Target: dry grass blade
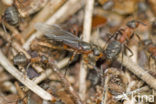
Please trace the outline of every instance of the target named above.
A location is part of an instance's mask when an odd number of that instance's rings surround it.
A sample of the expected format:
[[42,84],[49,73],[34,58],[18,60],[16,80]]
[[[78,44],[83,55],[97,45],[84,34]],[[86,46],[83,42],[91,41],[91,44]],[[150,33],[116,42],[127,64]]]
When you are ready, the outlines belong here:
[[74,103],[75,104],[83,104],[83,103],[80,98],[79,96],[75,91],[69,82],[64,76],[64,75],[59,72],[59,68],[57,66],[56,61],[54,65],[54,63],[49,63],[53,69],[59,77],[60,78],[62,82],[64,87],[65,87],[66,92],[69,93],[70,96]]
[[[84,19],[83,30],[83,40],[87,42],[91,41],[90,40],[91,31],[92,17],[93,10],[94,4],[94,0],[89,0],[86,2],[85,13]],[[86,81],[87,71],[87,67],[84,63],[82,59],[80,67],[79,82],[79,93],[82,100],[85,100],[86,96]]]
[[123,62],[121,60],[121,54],[120,56],[117,60],[121,63],[123,63],[124,67],[125,65],[129,70],[130,71],[144,81],[151,87],[155,89],[156,91],[156,79],[152,76],[146,71],[139,66],[137,66],[139,65],[135,63],[130,59],[128,58],[130,57],[124,56],[123,58]]

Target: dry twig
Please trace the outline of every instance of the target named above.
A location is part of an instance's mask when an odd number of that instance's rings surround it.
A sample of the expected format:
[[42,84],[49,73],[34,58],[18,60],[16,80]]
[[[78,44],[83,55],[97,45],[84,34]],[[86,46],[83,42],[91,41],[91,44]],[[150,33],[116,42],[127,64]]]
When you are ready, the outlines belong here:
[[[83,40],[87,42],[91,41],[90,40],[91,28],[92,20],[92,16],[94,4],[94,0],[89,0],[86,2],[85,13],[84,19],[83,30]],[[86,94],[86,83],[87,69],[86,71],[87,67],[84,63],[82,59],[80,67],[79,82],[79,93],[82,100],[85,100]]]
[[56,62],[55,64],[51,62],[49,63],[53,69],[59,77],[60,78],[67,93],[69,93],[70,96],[74,103],[75,104],[83,104],[83,103],[80,98],[79,96],[75,91],[68,81],[64,76],[64,75],[59,72],[59,68],[56,66],[57,64]]

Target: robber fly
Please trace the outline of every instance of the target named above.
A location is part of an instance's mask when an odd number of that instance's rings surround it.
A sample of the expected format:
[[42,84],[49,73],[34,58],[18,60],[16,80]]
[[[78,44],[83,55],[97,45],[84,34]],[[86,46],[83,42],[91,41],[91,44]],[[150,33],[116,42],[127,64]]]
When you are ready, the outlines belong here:
[[[98,59],[103,57],[104,55],[104,53],[101,48],[95,45],[96,44],[91,44],[83,41],[79,38],[77,37],[73,34],[64,30],[58,26],[56,25],[50,25],[43,23],[37,23],[36,25],[35,23],[35,28],[39,31],[43,33],[46,38],[51,41],[52,39],[52,41],[61,43],[64,45],[60,48],[63,48],[65,50],[71,51],[74,52],[72,57],[69,59],[72,60],[76,54],[83,54],[84,60],[87,62],[89,61],[87,60],[85,60],[88,55],[93,54],[93,56],[96,56],[96,60],[98,60]],[[57,47],[59,48],[61,47]]]

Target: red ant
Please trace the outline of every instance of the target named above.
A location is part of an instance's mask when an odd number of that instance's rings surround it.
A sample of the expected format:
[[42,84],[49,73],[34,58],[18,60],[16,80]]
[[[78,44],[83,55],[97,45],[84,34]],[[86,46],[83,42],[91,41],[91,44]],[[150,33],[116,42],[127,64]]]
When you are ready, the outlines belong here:
[[135,36],[133,35],[137,36],[137,37],[141,42],[141,39],[137,33],[135,33],[135,29],[137,29],[140,25],[144,25],[145,27],[145,24],[139,21],[135,20],[132,20],[127,23],[125,28],[122,28],[118,30],[118,31],[114,33],[115,34],[111,36],[107,41],[107,42],[113,37],[115,37],[115,40],[119,41],[120,43],[124,45],[124,47],[128,49],[129,50],[131,54],[130,57],[133,56],[133,52],[129,49],[127,45],[130,40]]

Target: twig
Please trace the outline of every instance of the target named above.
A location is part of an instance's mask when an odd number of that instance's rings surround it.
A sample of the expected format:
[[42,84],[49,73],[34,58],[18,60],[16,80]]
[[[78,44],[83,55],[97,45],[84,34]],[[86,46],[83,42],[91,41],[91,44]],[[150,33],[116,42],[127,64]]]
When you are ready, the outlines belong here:
[[[84,22],[83,27],[83,40],[87,42],[91,41],[90,40],[91,28],[92,20],[92,16],[94,4],[94,0],[87,0],[85,10]],[[84,63],[82,59],[80,67],[79,82],[79,94],[82,100],[85,100],[86,94],[86,83],[87,69],[86,71],[87,67]]]
[[24,44],[25,41],[22,36],[19,32],[15,27],[10,25],[6,23],[4,24],[12,33],[13,37],[17,39],[17,41],[18,39],[20,43],[21,41],[21,44]]
[[151,6],[152,12],[153,10],[154,15],[156,15],[156,1],[154,0],[148,0],[147,3],[148,1]]
[[108,94],[108,83],[110,79],[110,76],[106,76],[105,82],[103,87],[104,87],[103,91],[102,104],[107,104]]
[[64,4],[66,0],[50,0],[44,8],[44,9],[37,14],[30,22],[26,29],[21,33],[23,37],[24,36],[27,40],[28,36],[29,38],[31,34],[35,31],[34,26],[35,23],[39,22],[43,22],[48,18],[50,17],[48,16],[51,16]]
[[64,75],[60,73],[59,68],[55,65],[57,65],[56,61],[55,64],[51,62],[48,64],[51,65],[51,66],[56,73],[59,77],[60,78],[67,93],[69,93],[71,98],[72,98],[72,99],[74,103],[75,104],[83,104],[83,103],[80,98],[79,96],[75,91],[68,81],[64,76]]
[[[122,62],[121,55],[118,56],[121,56],[117,58],[117,61],[121,63],[126,67],[127,67],[127,69],[137,76],[145,82],[150,86],[155,89],[156,89],[156,79],[152,76],[146,71],[143,69],[138,65],[132,61],[129,57],[124,55],[123,61]],[[105,42],[101,39],[99,38],[98,34],[94,34],[91,39],[94,43],[99,45],[104,46]],[[97,41],[96,40],[98,40],[98,44]]]
[[24,75],[15,68],[3,54],[1,50],[0,51],[0,58],[1,56],[0,64],[12,75],[17,79],[23,84],[26,86],[32,91],[42,98],[43,99],[48,100],[52,101],[50,100],[55,100],[55,98],[43,89],[30,80],[29,78],[25,77],[24,76]]
[[120,57],[119,56],[117,60],[121,63],[123,63],[123,65],[127,67],[129,71],[130,71],[144,81],[153,88],[156,89],[156,79],[152,76],[146,71],[139,66],[131,60],[130,61],[129,57],[125,56],[123,58],[123,62],[121,61],[122,59],[121,58],[121,54]]
[[18,83],[19,82],[15,82],[16,89],[19,97],[20,99],[24,99],[24,103],[27,104],[27,98],[23,98],[25,97],[25,95],[23,91],[20,87]]
[[[20,52],[24,53],[27,58],[30,59],[31,57],[21,46],[20,44],[14,41],[13,40],[11,44],[12,46],[12,47],[18,51],[19,52]],[[6,41],[10,42],[11,38],[9,35],[5,35],[5,33],[1,31],[0,32],[0,36],[2,36],[5,40],[6,38]],[[41,72],[43,72],[43,69],[40,67],[34,64],[32,64],[32,66],[36,71],[40,73]],[[21,38],[22,38],[22,37],[21,36]]]
[[141,92],[148,91],[149,89],[149,87],[148,86],[144,86],[144,87],[134,90],[130,92],[125,93],[120,95],[114,96],[115,99],[120,100],[125,97],[125,94],[127,96],[133,94],[133,95]]
[[[55,14],[46,21],[47,24],[57,24],[62,22],[69,18],[69,17],[75,13],[82,7],[81,2],[81,0],[67,0],[69,1],[65,3]],[[30,36],[32,37],[29,37],[29,38],[23,46],[27,51],[29,48],[29,46],[33,40],[37,37],[40,37],[42,34],[39,32],[35,32],[35,33]]]
[[[45,78],[46,80],[46,77],[51,75],[52,73],[52,69],[47,69],[47,70],[40,75],[40,76],[35,79],[34,80],[35,83],[37,84],[44,80]],[[69,58],[66,58],[56,64],[56,67],[57,65],[59,69],[60,69],[64,67],[68,64]]]

